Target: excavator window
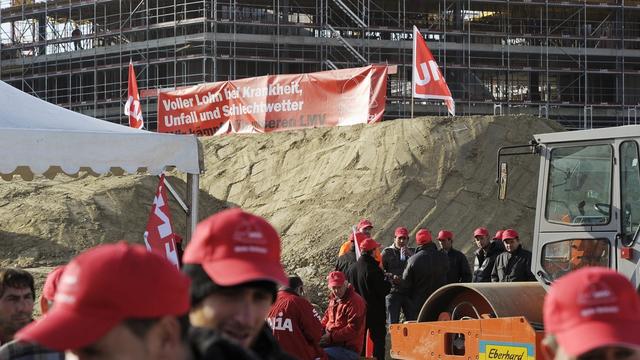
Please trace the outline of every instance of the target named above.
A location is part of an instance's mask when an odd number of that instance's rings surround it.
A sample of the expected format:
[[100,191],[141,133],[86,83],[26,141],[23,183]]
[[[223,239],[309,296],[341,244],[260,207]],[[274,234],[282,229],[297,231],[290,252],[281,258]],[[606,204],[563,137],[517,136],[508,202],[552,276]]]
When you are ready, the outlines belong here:
[[621,207],[622,235],[621,239],[624,246],[629,246],[635,241],[640,224],[640,183],[639,158],[638,144],[634,141],[625,141],[620,146],[620,179]]
[[613,151],[611,145],[594,145],[563,147],[552,149],[551,153],[545,216],[548,221],[568,225],[604,225],[609,223],[611,210],[611,192],[613,157]]
[[543,246],[542,251],[542,267],[551,280],[555,280],[564,275],[574,270],[587,266],[598,266],[609,267],[610,252],[608,239],[570,239],[549,243]]

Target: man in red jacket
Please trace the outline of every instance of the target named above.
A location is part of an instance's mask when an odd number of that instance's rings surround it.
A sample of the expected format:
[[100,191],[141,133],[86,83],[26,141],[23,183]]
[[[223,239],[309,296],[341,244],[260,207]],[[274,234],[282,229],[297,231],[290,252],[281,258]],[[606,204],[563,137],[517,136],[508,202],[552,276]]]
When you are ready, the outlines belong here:
[[272,330],[273,335],[280,345],[283,350],[301,360],[328,359],[323,350],[318,346],[323,330],[317,313],[309,301],[304,297],[303,283],[300,277],[296,276],[289,276],[289,284],[285,287],[281,287],[277,294],[277,298],[268,315],[267,320]]
[[331,360],[357,360],[362,350],[365,328],[366,305],[364,301],[346,281],[345,276],[342,272],[334,271],[327,276],[329,290],[331,291],[328,307],[321,322],[326,333],[320,338],[320,343]]

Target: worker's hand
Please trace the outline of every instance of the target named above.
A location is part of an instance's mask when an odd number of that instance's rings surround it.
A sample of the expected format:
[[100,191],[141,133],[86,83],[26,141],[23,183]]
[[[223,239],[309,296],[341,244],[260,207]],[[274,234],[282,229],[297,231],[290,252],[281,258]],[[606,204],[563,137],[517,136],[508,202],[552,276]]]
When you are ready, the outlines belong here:
[[319,341],[319,345],[325,347],[323,346],[328,346],[330,342],[330,334],[328,333],[326,333],[322,335]]
[[393,275],[392,281],[394,285],[400,285],[402,279],[397,275]]

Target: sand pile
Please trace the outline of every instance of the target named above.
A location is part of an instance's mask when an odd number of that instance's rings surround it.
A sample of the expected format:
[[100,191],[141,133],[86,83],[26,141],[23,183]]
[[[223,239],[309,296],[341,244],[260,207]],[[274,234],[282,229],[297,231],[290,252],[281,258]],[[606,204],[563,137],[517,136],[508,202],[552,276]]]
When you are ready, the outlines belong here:
[[[472,252],[471,232],[476,226],[487,225],[491,231],[510,226],[519,229],[528,248],[533,227],[538,158],[533,156],[510,159],[509,199],[503,203],[497,200],[495,180],[495,156],[498,146],[527,143],[533,134],[556,131],[560,128],[551,122],[529,117],[456,117],[390,121],[375,125],[310,130],[262,135],[229,136],[218,138],[204,138],[206,173],[201,179],[200,214],[206,216],[228,206],[239,206],[267,218],[282,234],[285,265],[288,271],[300,274],[319,292],[324,291],[321,282],[335,261],[338,246],[345,240],[352,225],[365,216],[374,222],[374,238],[385,245],[392,243],[393,228],[403,225],[409,228],[413,237],[418,228],[425,227],[435,232],[444,227],[455,233],[454,246],[468,254]],[[157,181],[154,176],[108,177],[88,177],[2,183],[0,190],[0,265],[49,266],[65,262],[74,254],[96,244],[124,239],[141,242]],[[181,210],[173,201],[172,208],[178,231],[184,234],[184,222]],[[179,173],[170,180],[183,193],[185,184]]]

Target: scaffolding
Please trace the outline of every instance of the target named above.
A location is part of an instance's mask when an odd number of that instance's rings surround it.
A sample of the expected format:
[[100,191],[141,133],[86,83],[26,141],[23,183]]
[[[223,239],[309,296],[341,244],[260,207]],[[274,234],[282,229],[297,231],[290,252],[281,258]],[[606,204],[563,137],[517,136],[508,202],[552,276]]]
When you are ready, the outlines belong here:
[[[120,0],[0,0],[0,79],[35,96],[78,112],[119,123],[128,122],[122,111],[126,98],[128,62],[133,61],[142,95],[143,113],[150,129],[156,128],[156,90],[260,75],[301,73],[360,66],[371,63],[398,64],[398,73],[389,78],[386,118],[410,117],[411,103],[411,27],[418,26],[441,67],[456,101],[458,115],[489,114],[529,114],[556,119],[573,129],[635,123],[640,96],[640,0],[486,0],[395,0]],[[438,103],[416,101],[415,115],[446,114],[446,109]]]

